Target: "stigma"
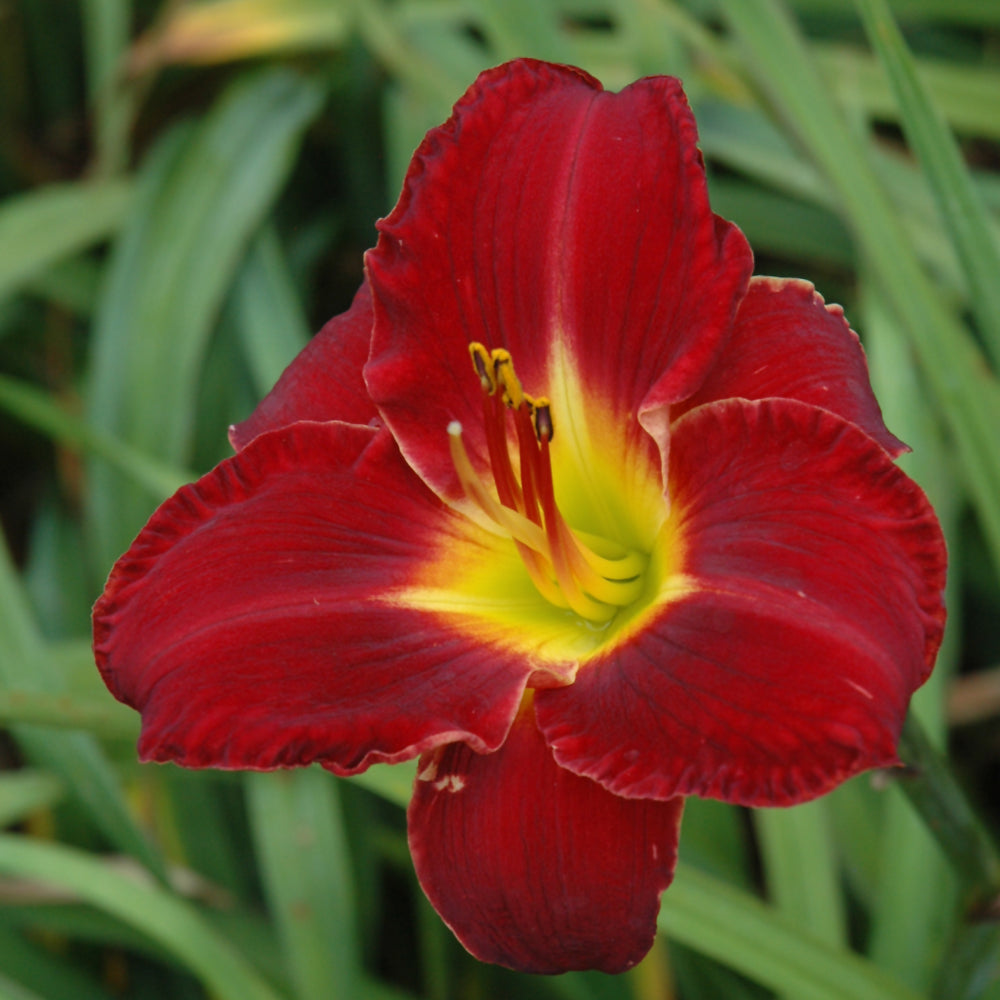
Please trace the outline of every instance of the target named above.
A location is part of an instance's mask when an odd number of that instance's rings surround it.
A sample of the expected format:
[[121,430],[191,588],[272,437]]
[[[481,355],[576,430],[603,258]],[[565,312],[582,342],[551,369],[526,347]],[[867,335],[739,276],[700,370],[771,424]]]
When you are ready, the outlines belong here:
[[[468,499],[503,533],[511,537],[538,592],[551,603],[594,623],[608,623],[620,609],[634,602],[642,594],[645,557],[610,540],[570,529],[555,501],[550,451],[554,429],[549,399],[526,395],[514,370],[511,354],[503,349],[487,350],[481,343],[471,343],[469,349],[474,370],[483,391],[483,420],[494,489],[488,486],[474,468],[462,440],[463,426],[455,420],[447,427],[452,460],[461,485]],[[517,453],[516,469],[511,452]]]

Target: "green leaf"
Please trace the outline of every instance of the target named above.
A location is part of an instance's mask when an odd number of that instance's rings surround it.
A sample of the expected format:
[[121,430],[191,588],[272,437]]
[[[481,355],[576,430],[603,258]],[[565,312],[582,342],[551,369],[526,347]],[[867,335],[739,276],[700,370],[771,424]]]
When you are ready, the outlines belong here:
[[89,105],[94,116],[95,170],[96,176],[111,176],[119,173],[127,166],[129,151],[129,132],[137,101],[137,88],[133,81],[123,81],[120,76],[129,45],[131,5],[129,0],[83,0],[81,6],[84,34]]
[[33,726],[84,730],[104,738],[136,739],[139,733],[139,715],[108,697],[98,699],[85,699],[76,694],[62,694],[8,689],[0,691],[0,725],[29,724]]
[[239,331],[258,395],[263,396],[271,389],[286,367],[308,342],[311,331],[301,308],[280,242],[272,227],[264,226],[255,238],[236,278],[233,301]]
[[423,96],[431,100],[445,112],[458,98],[471,81],[461,79],[448,67],[441,67],[431,60],[408,39],[400,27],[398,7],[386,5],[385,0],[365,0],[355,6],[359,32],[364,42],[380,62],[394,75]]
[[[1000,139],[1000,114],[997,107],[996,94],[1000,88],[1000,72],[984,60],[982,64],[966,60],[947,60],[921,55],[916,67],[950,126],[960,133]],[[899,105],[877,59],[861,49],[840,44],[828,45],[817,40],[814,49],[824,74],[843,101],[860,100],[867,114],[880,120],[897,121],[899,113]]]
[[405,809],[409,805],[416,773],[416,761],[393,765],[374,765],[364,772],[346,779]]
[[906,720],[900,740],[899,755],[911,770],[899,777],[899,785],[923,819],[948,857],[961,884],[971,915],[984,917],[995,910],[1000,899],[1000,851],[972,808],[968,799],[940,753],[935,749],[919,721],[911,713]]
[[0,1000],[45,1000],[40,994],[33,992],[11,980],[0,972]]
[[[63,784],[56,776],[47,772],[33,769],[24,769],[0,775],[0,828],[22,821],[28,814],[53,805],[65,792]],[[1,700],[4,692],[0,692]]]
[[164,889],[139,883],[83,852],[60,845],[35,841],[25,837],[0,834],[0,872],[12,876],[31,879],[72,893],[91,905],[126,922],[168,950],[193,973],[199,977],[219,1000],[279,1000],[278,996],[212,928],[193,907]]
[[145,489],[151,498],[157,499],[170,494],[194,477],[189,471],[175,468],[105,433],[98,431],[56,402],[45,392],[25,382],[0,374],[0,407],[26,424],[49,436],[59,445],[103,458],[131,480]]
[[[103,299],[95,319],[93,365],[88,395],[88,419],[97,430],[118,437],[134,447],[177,463],[188,460],[199,378],[209,336],[249,240],[286,181],[303,131],[321,107],[322,91],[317,83],[280,67],[238,79],[197,127],[176,129],[163,139],[144,168],[132,215],[115,248]],[[108,565],[132,538],[149,513],[149,500],[103,462],[93,465],[88,518],[98,557]]]
[[109,1000],[109,995],[94,984],[93,980],[73,966],[69,960],[29,938],[30,931],[22,932],[18,929],[0,926],[0,968],[5,976],[18,983],[20,989],[30,989],[37,992],[25,996],[52,998],[71,998],[75,1000]]
[[[123,797],[117,778],[101,749],[89,734],[74,732],[58,732],[22,723],[12,726],[12,732],[29,759],[61,778],[67,790],[85,809],[92,823],[122,851],[133,855],[159,876],[165,874],[162,859],[133,821]],[[46,655],[46,647],[39,634],[25,595],[13,567],[6,545],[0,541],[0,691],[21,691],[42,695],[57,692],[62,685]]]
[[355,903],[350,860],[340,814],[341,809],[336,778],[318,768],[247,775],[245,784],[251,820],[265,887],[288,963],[298,1000],[356,1000],[360,967],[359,942],[354,920]]
[[989,224],[989,213],[972,180],[956,142],[917,72],[914,61],[884,0],[855,0],[869,38],[887,73],[900,108],[904,131],[923,169],[969,282],[970,302],[995,368],[1000,370],[1000,249]]
[[[962,625],[958,527],[964,499],[947,450],[926,404],[926,395],[904,335],[880,298],[867,282],[863,285],[861,299],[865,345],[873,384],[887,424],[913,447],[913,452],[901,458],[900,465],[924,487],[933,502],[948,543],[950,558],[949,583],[946,595],[949,623],[932,677],[914,696],[910,709],[924,723],[938,745],[945,743],[947,730],[944,709],[946,692],[957,664]],[[898,786],[876,791],[867,788],[869,801],[878,796],[882,821],[879,865],[871,881],[868,952],[873,961],[915,989],[927,991],[932,987],[940,962],[951,963],[952,953],[944,951],[957,917],[956,879],[931,832],[910,806]]]
[[805,932],[834,947],[846,947],[846,916],[827,813],[827,802],[820,800],[785,809],[759,809],[754,812],[755,827],[760,843],[768,894],[775,906]]
[[754,980],[796,1000],[920,1000],[919,995],[894,980],[872,964],[843,949],[833,947],[807,933],[787,917],[752,896],[686,865],[679,865],[672,885],[664,895],[658,925],[669,937],[736,970]]
[[[500,61],[527,55],[552,61],[569,62],[572,58],[571,49],[559,28],[561,12],[556,10],[550,5],[529,0],[480,0],[477,11],[481,25],[493,43],[493,49]],[[526,40],[530,45],[530,52],[525,51]]]
[[114,234],[125,218],[132,198],[132,185],[123,179],[98,182],[52,185],[10,198],[0,204],[0,301],[51,265]]

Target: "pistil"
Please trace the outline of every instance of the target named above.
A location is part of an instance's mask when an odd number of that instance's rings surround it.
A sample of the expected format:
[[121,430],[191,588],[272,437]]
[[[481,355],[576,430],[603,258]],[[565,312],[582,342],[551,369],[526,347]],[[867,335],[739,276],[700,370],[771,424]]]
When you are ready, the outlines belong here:
[[[455,420],[448,427],[451,456],[465,495],[500,529],[512,539],[538,591],[555,606],[569,609],[587,620],[603,624],[642,594],[645,558],[610,541],[573,532],[558,509],[554,492],[550,451],[554,430],[549,400],[526,395],[516,374],[509,352],[498,348],[491,352],[478,342],[469,345],[473,366],[483,390],[483,412],[487,449],[497,497],[477,475],[462,441],[462,426]],[[519,475],[512,464],[509,426],[512,422],[516,441]]]

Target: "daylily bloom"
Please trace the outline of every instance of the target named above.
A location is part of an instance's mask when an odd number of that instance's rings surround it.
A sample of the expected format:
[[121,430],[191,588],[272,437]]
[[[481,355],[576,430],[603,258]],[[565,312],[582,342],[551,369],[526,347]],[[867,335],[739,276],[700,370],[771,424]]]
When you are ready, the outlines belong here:
[[164,503],[116,566],[95,611],[96,660],[111,691],[142,713],[141,759],[201,767],[265,769],[318,762],[340,776],[420,756],[408,830],[417,874],[432,904],[474,956],[527,971],[624,970],[643,957],[654,937],[660,895],[672,878],[683,798],[694,794],[746,805],[788,805],[820,795],[861,770],[897,764],[895,746],[911,694],[928,677],[942,633],[945,549],[927,499],[892,461],[904,448],[885,428],[858,341],[842,315],[803,281],[751,277],[752,253],[739,229],[711,213],[694,121],[677,80],[651,77],[613,94],[581,70],[523,60],[484,73],[416,152],[400,198],[366,259],[366,279],[350,310],[322,329],[249,419],[230,431],[236,454]]

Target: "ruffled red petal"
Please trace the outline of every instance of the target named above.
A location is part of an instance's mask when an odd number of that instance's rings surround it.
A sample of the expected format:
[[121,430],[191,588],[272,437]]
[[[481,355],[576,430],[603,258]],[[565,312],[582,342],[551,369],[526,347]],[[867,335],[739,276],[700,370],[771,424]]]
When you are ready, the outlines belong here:
[[431,902],[467,949],[479,959],[527,972],[554,973],[590,968],[617,974],[643,958],[654,940],[660,895],[672,879],[683,799],[662,802],[624,799],[610,794],[596,783],[557,767],[535,724],[533,711],[527,702],[500,751],[481,757],[462,745],[444,747],[422,757],[409,814],[410,846],[417,874]]
[[428,554],[449,546],[461,561],[483,555],[477,528],[445,507],[406,466],[387,431],[342,424],[301,423],[257,437],[232,458],[164,503],[116,566],[95,609],[95,654],[111,692],[143,714],[140,757],[190,766],[264,769],[318,761],[338,773],[356,773],[374,762],[403,760],[442,743],[466,740],[479,751],[493,750],[503,741],[533,667],[523,655],[476,641],[431,612],[416,610],[395,597],[417,578]]
[[466,350],[471,340],[509,349],[527,393],[559,398],[566,368],[613,420],[634,427],[636,413],[686,397],[700,384],[744,294],[753,260],[743,234],[711,213],[695,124],[678,81],[664,76],[641,80],[619,93],[604,92],[597,81],[576,69],[521,59],[480,75],[445,125],[429,133],[413,159],[399,203],[380,227],[378,246],[366,256],[375,302],[374,347],[365,373],[370,392],[412,466],[441,496],[460,497],[443,429],[455,418],[463,423],[472,455],[484,454],[480,390]]
[[894,763],[896,743],[910,696],[929,674],[942,634],[946,554],[939,526],[925,497],[869,436],[829,412],[797,402],[770,400],[752,403],[732,400],[695,409],[675,425],[670,468],[671,536],[680,550],[679,571],[665,581],[660,606],[628,640],[582,666],[571,689],[537,692],[538,721],[560,764],[599,781],[616,794],[670,798],[678,794],[698,794],[750,805],[787,804],[816,796],[863,769]]
[[887,430],[870,382],[866,360],[857,335],[850,328],[839,305],[826,305],[811,283],[802,280],[754,277],[738,311],[734,328],[721,356],[698,392],[671,412],[674,417],[703,404],[727,398],[761,399],[771,397],[795,399],[831,410],[866,431],[895,457],[907,447]]
[[234,448],[241,449],[260,434],[300,421],[339,421],[364,425],[377,420],[377,411],[368,394],[362,375],[370,347],[372,327],[372,307],[370,290],[367,281],[360,287],[349,310],[329,320],[291,363],[273,388],[248,418],[230,429],[230,440]]

